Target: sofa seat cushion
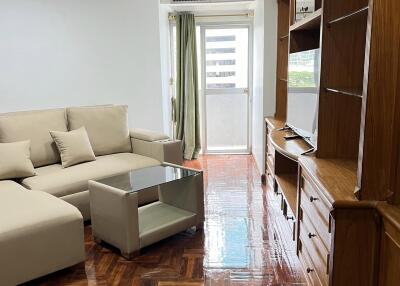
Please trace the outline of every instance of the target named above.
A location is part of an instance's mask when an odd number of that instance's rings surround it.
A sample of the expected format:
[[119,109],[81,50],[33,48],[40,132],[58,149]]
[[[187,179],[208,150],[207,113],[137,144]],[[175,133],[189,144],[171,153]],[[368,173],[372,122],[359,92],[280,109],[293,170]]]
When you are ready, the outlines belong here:
[[[1,285],[14,285],[22,283],[79,263],[85,259],[84,238],[84,229],[82,215],[75,207],[49,194],[42,192],[35,192],[27,190],[13,190],[14,183],[1,183],[0,200],[0,269]],[[7,189],[7,184],[12,187]]]
[[33,192],[29,190],[17,191],[9,188],[1,190],[0,196],[0,213],[5,214],[0,216],[0,226],[1,224],[0,238],[15,236],[19,233],[20,234],[27,233],[40,227],[44,227],[47,225],[61,223],[66,220],[82,220],[82,216],[78,209],[71,205],[55,197],[44,192]]
[[27,189],[23,187],[23,186],[19,184],[14,181],[10,180],[1,180],[0,183],[0,197],[3,190],[14,191],[27,191]]
[[24,179],[21,183],[27,188],[33,190],[37,190],[46,192],[58,197],[61,197],[88,190],[88,180],[105,178],[109,176],[123,173],[130,170],[160,165],[160,162],[154,159],[131,153],[119,153],[115,154],[102,156],[96,158],[96,161],[89,162],[77,165],[65,169],[64,170],[60,164],[52,165],[35,169],[37,176]]
[[53,109],[51,110],[16,112],[12,113],[0,114],[0,143],[8,143],[20,141],[30,140],[31,144],[31,159],[35,167],[38,167],[53,164],[60,162],[60,156],[54,142],[50,135],[49,131],[67,131],[67,122],[65,109]]

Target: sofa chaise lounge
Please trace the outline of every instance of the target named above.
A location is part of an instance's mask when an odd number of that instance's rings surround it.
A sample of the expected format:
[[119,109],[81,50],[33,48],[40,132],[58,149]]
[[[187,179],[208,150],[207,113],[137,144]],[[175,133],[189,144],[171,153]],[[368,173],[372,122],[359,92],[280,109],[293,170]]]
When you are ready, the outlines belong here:
[[[138,129],[128,130],[127,106],[113,106],[80,107],[0,114],[0,144],[30,140],[31,159],[36,175],[21,179],[0,181],[0,285],[12,285],[25,282],[84,261],[83,220],[90,220],[90,208],[88,186],[88,180],[99,179],[137,169],[159,165],[163,162],[182,164],[182,154],[180,141],[171,141],[168,136],[155,132]],[[59,153],[49,131],[60,131],[65,132],[77,129],[85,126],[96,160],[65,168],[61,165]],[[138,198],[140,206],[158,200],[158,193],[156,188],[153,192],[147,192]]]

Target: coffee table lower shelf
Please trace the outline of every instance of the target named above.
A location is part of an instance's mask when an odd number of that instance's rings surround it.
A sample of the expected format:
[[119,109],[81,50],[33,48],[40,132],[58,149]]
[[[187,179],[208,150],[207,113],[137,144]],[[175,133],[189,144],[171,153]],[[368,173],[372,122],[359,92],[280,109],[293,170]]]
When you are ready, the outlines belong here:
[[138,218],[139,226],[139,233],[140,247],[142,248],[175,234],[186,230],[188,225],[195,226],[196,224],[196,214],[161,202],[157,202],[141,207],[138,210],[139,220]]

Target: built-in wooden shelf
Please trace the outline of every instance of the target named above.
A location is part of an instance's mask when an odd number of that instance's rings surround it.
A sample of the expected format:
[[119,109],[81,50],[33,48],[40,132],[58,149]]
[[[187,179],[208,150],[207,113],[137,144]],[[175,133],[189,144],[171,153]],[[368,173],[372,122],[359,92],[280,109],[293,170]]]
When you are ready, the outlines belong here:
[[327,22],[326,24],[328,28],[333,24],[338,23],[343,21],[348,20],[352,18],[368,11],[369,9],[369,7],[367,6],[348,14],[334,19]]
[[362,98],[362,92],[354,91],[345,90],[330,88],[325,88],[325,91],[338,94],[357,97],[359,98]]
[[316,30],[315,29],[320,29],[322,11],[322,7],[305,18],[297,22],[290,26],[289,30],[292,32],[293,31]]
[[296,217],[297,211],[297,174],[282,174],[274,176],[279,187],[282,191],[285,198],[291,210],[292,214]]

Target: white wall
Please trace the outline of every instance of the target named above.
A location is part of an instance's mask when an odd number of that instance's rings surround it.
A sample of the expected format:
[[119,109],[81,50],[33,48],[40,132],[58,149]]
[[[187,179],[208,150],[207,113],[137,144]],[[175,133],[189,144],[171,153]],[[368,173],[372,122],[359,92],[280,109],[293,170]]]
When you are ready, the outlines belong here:
[[171,109],[170,92],[170,88],[171,66],[172,62],[171,55],[170,34],[170,30],[169,13],[172,12],[171,8],[167,5],[160,5],[159,10],[160,39],[161,47],[160,51],[161,55],[161,68],[162,90],[163,116],[164,127],[164,131],[172,137],[172,130],[171,121],[172,113]]
[[269,116],[274,115],[275,107],[275,91],[276,69],[276,33],[277,5],[275,0],[256,0],[254,24],[254,60],[253,83],[253,107],[252,130],[252,152],[260,172],[264,173],[265,147],[265,127],[264,120],[265,116]]
[[58,107],[113,103],[129,105],[131,126],[160,130],[164,130],[163,121],[160,48],[159,0],[58,0],[1,0],[0,5],[0,112]]

